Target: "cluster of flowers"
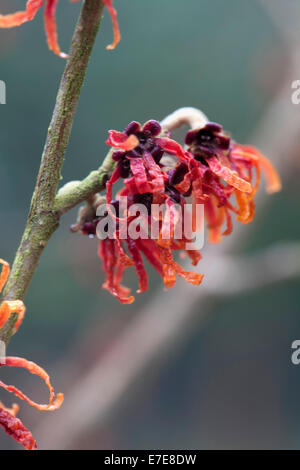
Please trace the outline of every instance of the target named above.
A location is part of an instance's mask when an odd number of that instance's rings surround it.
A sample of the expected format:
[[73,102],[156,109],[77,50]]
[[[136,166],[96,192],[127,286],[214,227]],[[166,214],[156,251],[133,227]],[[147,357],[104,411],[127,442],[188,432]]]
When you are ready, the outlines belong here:
[[[170,137],[169,133],[163,132],[158,121],[150,120],[143,127],[137,122],[131,122],[123,132],[109,131],[109,137],[106,143],[114,148],[113,159],[116,163],[113,173],[107,184],[106,202],[116,208],[116,227],[114,238],[100,240],[99,253],[107,279],[103,286],[122,303],[132,303],[134,299],[129,289],[121,284],[125,269],[134,265],[139,281],[138,294],[148,289],[148,278],[143,261],[143,257],[157,270],[167,288],[173,287],[176,281],[176,274],[192,284],[199,285],[203,278],[202,274],[185,271],[173,258],[173,252],[179,250],[182,257],[189,256],[193,265],[197,265],[202,256],[197,249],[187,249],[188,240],[183,236],[176,240],[176,225],[185,223],[177,210],[192,201],[191,223],[194,233],[204,222],[197,220],[197,204],[203,205],[209,233],[209,242],[218,243],[223,235],[229,235],[233,230],[232,213],[240,223],[246,224],[252,221],[255,211],[254,197],[259,185],[261,168],[265,171],[268,193],[280,191],[281,185],[280,178],[271,163],[253,147],[240,145],[232,141],[219,124],[208,122],[203,128],[190,130],[186,135],[184,148]],[[148,221],[150,224],[152,204],[165,204],[165,211],[159,222],[160,235],[156,240],[146,235],[134,240],[127,234],[121,233],[122,221],[118,214],[120,197],[127,197],[128,205],[139,203],[148,207]],[[80,227],[83,234],[95,236],[101,217],[93,216],[88,219]],[[113,189],[120,179],[123,185],[113,200]],[[144,230],[144,223],[140,230]]]
[[[55,393],[50,381],[49,376],[46,371],[36,364],[23,358],[15,357],[0,358],[0,367],[4,366],[24,368],[34,375],[37,375],[43,379],[48,387],[50,395],[48,404],[39,404],[33,401],[13,385],[7,385],[0,380],[0,387],[13,394],[25,401],[35,408],[42,411],[53,411],[58,409],[63,402],[64,396],[60,392],[55,398]],[[7,408],[0,401],[0,426],[14,439],[21,444],[28,450],[36,450],[37,446],[36,442],[31,433],[23,424],[20,419],[16,416],[19,409],[18,405],[14,404],[11,409]],[[18,318],[14,329],[14,333],[17,331],[23,319],[25,312],[25,307],[22,301],[17,300],[11,301],[3,301],[0,305],[0,330],[4,325],[11,314],[17,314]],[[0,276],[0,292],[1,292],[7,280],[10,270],[8,263],[0,258],[0,263],[3,267]]]
[[[44,22],[46,35],[49,49],[61,57],[66,58],[67,56],[65,53],[61,52],[58,42],[56,23],[56,8],[59,0],[27,0],[25,11],[19,11],[12,14],[0,15],[0,28],[9,28],[19,26],[29,21],[33,20],[38,10],[45,4],[44,17]],[[114,49],[120,40],[121,38],[117,18],[117,13],[113,6],[113,0],[99,0],[105,5],[112,19],[113,24],[114,38],[113,43],[106,48],[108,49]],[[74,3],[81,0],[69,0]]]

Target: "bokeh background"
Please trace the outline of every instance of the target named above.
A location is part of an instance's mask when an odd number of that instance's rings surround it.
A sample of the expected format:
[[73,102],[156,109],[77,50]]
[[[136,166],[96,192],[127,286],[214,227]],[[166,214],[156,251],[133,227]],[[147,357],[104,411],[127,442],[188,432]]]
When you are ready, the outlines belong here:
[[[104,48],[112,39],[111,22],[106,11],[93,54],[77,113],[63,171],[63,182],[80,179],[99,166],[107,150],[105,143],[108,128],[122,129],[131,120],[161,119],[180,106],[199,106],[212,120],[222,123],[240,143],[255,143],[280,165],[284,186],[281,194],[261,198],[257,217],[251,226],[242,226],[229,247],[225,258],[220,246],[202,250],[209,274],[196,293],[179,281],[179,286],[166,293],[156,275],[151,275],[151,289],[130,306],[122,306],[101,288],[103,273],[96,255],[97,241],[69,233],[69,227],[76,217],[76,210],[66,215],[45,251],[26,298],[27,316],[22,328],[9,345],[9,355],[19,355],[38,362],[50,372],[57,391],[65,392],[66,405],[52,416],[35,411],[22,402],[20,417],[32,430],[42,449],[300,449],[300,366],[291,364],[291,342],[300,338],[299,242],[300,232],[299,201],[300,106],[291,103],[291,82],[300,78],[300,61],[297,54],[300,41],[300,9],[298,0],[115,0],[123,37],[114,53]],[[0,106],[1,132],[0,238],[1,256],[11,262],[22,233],[64,62],[47,50],[41,12],[34,21],[18,29],[0,31],[0,79],[7,83],[7,104]],[[80,6],[61,0],[58,9],[58,27],[62,48],[67,51]],[[37,400],[46,400],[46,393],[38,380],[21,371],[3,370],[0,379],[21,386]],[[24,8],[26,0],[1,0],[1,14]],[[0,449],[18,448],[1,430]],[[133,272],[128,274],[128,283],[135,289],[136,280]],[[8,404],[14,399],[1,391],[0,399]],[[223,269],[229,257],[231,270]],[[265,270],[265,257],[271,268]]]

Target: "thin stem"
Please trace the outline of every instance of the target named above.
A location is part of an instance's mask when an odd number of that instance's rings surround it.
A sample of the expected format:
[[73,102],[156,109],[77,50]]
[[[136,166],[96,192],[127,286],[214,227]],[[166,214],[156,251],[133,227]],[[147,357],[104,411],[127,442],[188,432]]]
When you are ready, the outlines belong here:
[[[104,4],[98,0],[85,0],[75,30],[72,42],[68,61],[60,84],[52,119],[48,132],[36,184],[24,233],[13,263],[11,273],[4,294],[4,299],[18,299],[23,300],[44,248],[59,224],[60,212],[53,208],[65,154],[70,135],[74,117],[90,56],[96,37],[102,15]],[[16,319],[16,315],[12,315],[0,332],[0,339],[7,344],[11,336]]]

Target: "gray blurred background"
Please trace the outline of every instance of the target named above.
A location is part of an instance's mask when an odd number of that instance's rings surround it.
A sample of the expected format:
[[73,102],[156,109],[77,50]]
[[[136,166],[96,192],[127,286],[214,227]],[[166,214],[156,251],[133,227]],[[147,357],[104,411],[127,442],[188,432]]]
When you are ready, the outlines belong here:
[[[300,232],[299,201],[300,106],[291,104],[291,82],[300,78],[300,63],[296,52],[300,43],[300,9],[298,0],[115,0],[123,40],[114,52],[105,51],[112,38],[111,23],[106,11],[91,62],[76,117],[63,171],[63,182],[80,179],[99,166],[107,150],[105,142],[108,129],[123,129],[130,120],[160,119],[182,105],[200,107],[212,120],[222,123],[240,143],[259,143],[262,151],[281,163],[284,187],[280,194],[261,199],[261,207],[252,225],[242,227],[228,247],[227,258],[233,254],[236,262],[214,288],[217,267],[199,288],[186,289],[183,281],[167,294],[155,275],[151,275],[149,292],[137,298],[132,306],[122,306],[101,288],[103,274],[96,254],[97,241],[68,232],[77,210],[66,215],[45,251],[26,298],[27,315],[21,330],[10,343],[8,353],[36,361],[50,372],[57,391],[64,391],[66,403],[61,410],[50,416],[36,411],[22,402],[20,417],[32,429],[41,448],[100,449],[300,449],[300,367],[291,363],[291,342],[300,338],[299,241]],[[1,130],[0,162],[1,172],[0,199],[0,257],[12,262],[23,229],[64,62],[47,50],[41,11],[35,20],[17,29],[0,31],[0,79],[7,83],[7,104],[0,106]],[[67,51],[80,6],[61,0],[58,9],[58,29],[62,49]],[[37,400],[47,400],[46,394],[38,380],[21,371],[3,370],[0,379],[20,386]],[[1,0],[1,13],[24,8],[25,0]],[[264,275],[262,260],[266,249],[272,259],[271,279]],[[0,449],[18,448],[5,434],[0,432]],[[214,258],[208,252],[209,265],[219,258],[220,246],[213,246]],[[183,318],[172,325],[172,310],[177,306]],[[126,281],[135,290],[137,277],[130,271]],[[135,364],[142,353],[146,336],[148,350],[145,360]],[[85,397],[80,388],[86,382],[93,394]],[[14,399],[1,391],[0,398],[8,405]],[[198,268],[205,273],[204,262]],[[242,287],[234,288],[238,279]],[[141,330],[134,327],[140,321]]]

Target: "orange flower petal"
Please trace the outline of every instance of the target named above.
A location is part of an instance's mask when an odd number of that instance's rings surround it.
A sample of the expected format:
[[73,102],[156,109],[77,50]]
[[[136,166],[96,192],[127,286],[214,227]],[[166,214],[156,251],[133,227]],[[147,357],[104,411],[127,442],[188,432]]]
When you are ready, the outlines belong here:
[[136,241],[139,248],[142,252],[148,261],[155,269],[162,277],[163,275],[162,266],[157,246],[153,239],[144,239],[140,238],[136,240]]
[[64,399],[64,395],[60,392],[55,398],[55,394],[53,386],[51,384],[49,375],[47,374],[45,370],[36,364],[23,358],[15,357],[6,357],[5,364],[0,364],[0,367],[3,366],[15,367],[24,368],[34,375],[37,375],[43,379],[49,389],[49,403],[45,405],[43,404],[39,404],[33,401],[17,388],[11,385],[7,385],[0,381],[0,386],[9,392],[13,393],[21,399],[26,401],[29,404],[35,408],[42,411],[52,411],[58,409],[62,404]]
[[186,281],[194,285],[200,285],[204,277],[204,275],[203,274],[185,271],[178,263],[174,262],[174,265],[176,273]]
[[252,190],[251,184],[247,181],[239,177],[236,172],[227,167],[222,165],[216,157],[210,157],[207,161],[208,164],[213,173],[222,178],[228,184],[243,192],[250,193]]
[[166,137],[160,137],[162,138],[157,138],[156,143],[168,153],[176,155],[179,158],[185,161],[188,161],[190,157],[189,156],[188,152],[185,151],[181,145],[174,140],[171,139]]
[[224,210],[220,210],[218,209],[216,200],[212,198],[205,200],[205,216],[207,220],[208,224],[208,228],[209,242],[212,243],[220,243],[222,236],[221,231],[221,227],[223,223],[224,217]]
[[274,166],[267,157],[266,157],[253,146],[242,146],[245,152],[257,158],[259,163],[265,174],[267,182],[267,192],[271,194],[272,193],[279,192],[282,188],[282,184],[281,179],[277,171]]
[[61,52],[58,42],[57,30],[56,23],[56,19],[55,15],[58,2],[58,0],[47,0],[45,7],[44,16],[44,20],[46,36],[49,49],[62,58],[66,58],[67,54]]
[[236,200],[239,208],[239,211],[237,215],[237,220],[238,220],[243,223],[247,223],[250,213],[249,200],[246,194],[236,190],[235,193]]
[[264,155],[260,154],[259,155],[259,162],[265,174],[267,182],[267,192],[270,194],[281,191],[282,187],[282,184],[281,179],[277,171],[273,165]]
[[176,276],[173,258],[171,250],[168,248],[160,248],[160,257],[162,265],[163,275],[163,279],[164,283],[167,288],[171,288],[175,285],[176,281]]
[[[103,285],[103,288],[107,290],[123,304],[131,304],[136,299],[132,296],[130,296],[130,289],[120,285],[123,275],[124,270],[128,267],[133,264],[132,262],[123,249],[119,240],[111,240],[107,239],[100,242],[98,254],[103,263],[103,270],[106,275],[106,280]],[[117,252],[118,256],[116,261],[115,244],[117,242]],[[114,271],[115,266],[116,266],[116,270]]]
[[0,28],[9,28],[22,25],[24,23],[33,20],[38,10],[43,6],[44,0],[28,0],[26,6],[26,11],[19,11],[15,13],[11,14],[4,15],[0,15]]
[[111,17],[113,25],[114,39],[112,44],[105,47],[109,50],[110,50],[114,49],[119,42],[120,42],[121,38],[117,17],[117,12],[115,8],[113,8],[113,0],[102,0],[102,1],[105,5]]
[[233,230],[233,225],[231,215],[227,207],[225,209],[226,217],[226,221],[227,225],[225,230],[224,231],[222,235],[227,236],[231,234]]
[[0,306],[0,329],[1,329],[9,318],[11,314],[16,313],[14,314],[18,314],[18,318],[15,324],[14,329],[14,334],[18,330],[23,320],[25,313],[26,309],[24,303],[21,301],[18,300],[14,301],[4,301]]

